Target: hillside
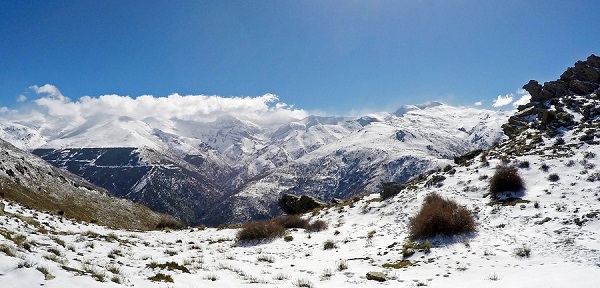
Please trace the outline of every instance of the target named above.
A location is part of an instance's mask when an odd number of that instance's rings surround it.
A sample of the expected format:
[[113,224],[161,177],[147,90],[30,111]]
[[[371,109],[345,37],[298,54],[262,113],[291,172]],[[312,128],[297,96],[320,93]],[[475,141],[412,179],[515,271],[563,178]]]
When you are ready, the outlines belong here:
[[125,199],[111,197],[107,191],[88,182],[82,178],[52,166],[46,162],[30,153],[21,150],[0,139],[0,194],[1,198],[15,201],[28,207],[73,219],[80,221],[90,222],[115,228],[138,229],[144,230],[155,229],[161,221],[176,221],[170,216],[157,213],[141,205]]
[[[37,212],[3,201],[5,212],[0,215],[1,231],[5,239],[0,238],[0,284],[15,287],[39,286],[50,287],[119,287],[123,286],[167,287],[388,287],[596,287],[600,264],[600,198],[597,189],[600,178],[597,134],[598,118],[585,116],[600,109],[597,99],[600,77],[586,82],[597,87],[589,94],[580,95],[569,89],[540,100],[532,93],[536,113],[518,124],[507,139],[460,165],[455,165],[424,175],[392,198],[382,199],[377,192],[303,215],[306,219],[326,221],[329,227],[316,233],[300,228],[287,230],[287,241],[280,237],[263,242],[236,242],[238,229],[193,228],[177,231],[130,232],[68,222],[56,216]],[[430,251],[416,249],[412,255],[403,246],[408,243],[409,219],[417,213],[425,197],[432,191],[457,202],[472,211],[476,222],[477,232],[449,237],[438,236],[422,240],[415,244],[431,243]],[[491,199],[490,181],[499,166],[514,166],[525,183],[524,191],[511,191],[513,198]],[[569,123],[550,121],[542,116],[562,107],[568,115],[554,119],[572,119]],[[368,272],[381,272],[385,277],[384,283],[367,279]],[[600,67],[588,60],[578,66],[590,67],[600,73]],[[45,223],[46,233],[39,233],[35,223]]]

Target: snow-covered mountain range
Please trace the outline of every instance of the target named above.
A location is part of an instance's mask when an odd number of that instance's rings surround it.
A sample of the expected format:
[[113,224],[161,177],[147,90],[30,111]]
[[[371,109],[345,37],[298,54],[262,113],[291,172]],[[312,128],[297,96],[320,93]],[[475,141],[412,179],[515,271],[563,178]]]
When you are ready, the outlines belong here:
[[223,115],[209,122],[151,117],[140,119],[127,116],[107,114],[91,116],[76,124],[66,121],[49,122],[23,120],[0,123],[0,137],[20,147],[28,149],[58,167],[64,168],[110,191],[113,195],[138,201],[158,211],[169,213],[189,224],[206,224],[237,223],[251,219],[261,219],[280,214],[276,201],[281,192],[312,195],[327,201],[336,198],[345,198],[366,191],[377,191],[379,184],[384,181],[403,182],[423,172],[451,163],[453,157],[474,149],[488,147],[502,137],[501,125],[506,122],[509,113],[462,107],[454,107],[435,102],[424,105],[402,107],[395,113],[380,113],[357,118],[312,116],[266,125],[229,115]]
[[[299,215],[305,220],[325,222],[320,231],[302,228],[286,229],[282,235],[260,241],[242,241],[239,233],[251,226],[219,228],[189,227],[185,229],[144,232],[109,228],[70,219],[69,215],[36,210],[7,199],[0,199],[0,287],[193,287],[197,286],[222,287],[580,287],[597,287],[600,268],[600,200],[598,189],[600,178],[599,134],[600,122],[600,57],[592,56],[569,70],[558,80],[539,85],[534,80],[524,87],[531,93],[531,102],[520,107],[504,126],[507,137],[492,147],[462,158],[462,162],[423,175],[408,184],[397,195],[366,194]],[[23,183],[35,188],[46,183],[65,182],[54,186],[97,195],[79,178],[56,170],[39,159],[0,141],[2,147],[0,176],[3,193],[8,184]],[[417,239],[410,238],[411,223],[432,192],[459,204],[474,220],[475,232],[446,235],[436,234]],[[94,158],[100,164],[127,158],[116,155],[137,153],[144,159],[159,156],[141,153],[139,148],[119,148]],[[507,198],[490,196],[498,183],[514,183],[516,178],[524,185],[516,191],[505,191]],[[507,167],[514,171],[511,177],[496,181],[496,175]],[[436,105],[440,109],[456,109]],[[102,151],[95,148],[86,153]],[[435,230],[440,228],[433,219]],[[136,162],[126,162],[133,167]]]

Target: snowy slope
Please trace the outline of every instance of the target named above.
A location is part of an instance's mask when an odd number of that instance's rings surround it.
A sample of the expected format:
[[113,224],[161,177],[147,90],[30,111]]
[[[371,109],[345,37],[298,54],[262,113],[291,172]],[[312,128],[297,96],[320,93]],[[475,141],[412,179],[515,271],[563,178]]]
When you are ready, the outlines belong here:
[[[236,229],[193,228],[177,231],[131,232],[75,223],[59,217],[32,211],[4,201],[6,213],[0,213],[0,232],[11,237],[0,237],[0,275],[0,285],[14,287],[116,287],[123,285],[136,287],[388,287],[596,287],[599,269],[600,205],[597,193],[597,183],[586,180],[600,168],[600,157],[596,145],[580,141],[583,131],[570,130],[561,136],[569,153],[554,154],[554,138],[542,137],[543,141],[519,156],[508,154],[513,144],[521,140],[516,138],[493,149],[484,161],[479,156],[465,166],[454,166],[455,173],[436,172],[446,177],[441,187],[425,187],[426,180],[388,200],[380,200],[378,193],[303,216],[326,221],[330,228],[320,232],[307,232],[301,229],[287,231],[293,240],[278,239],[261,243],[238,245],[235,240]],[[433,238],[431,253],[418,252],[407,258],[415,265],[398,269],[382,267],[386,263],[394,263],[402,258],[402,245],[406,243],[408,219],[418,210],[424,197],[433,190],[458,202],[475,212],[478,232],[453,238]],[[527,187],[522,202],[513,206],[493,204],[487,195],[489,187],[488,180],[497,165],[517,165]],[[366,272],[383,272],[388,279],[384,282],[366,280]],[[156,267],[171,261],[188,269],[190,273]],[[173,283],[155,282],[147,279],[160,273],[168,275],[173,279]],[[532,251],[529,257],[515,256],[516,250],[525,247]],[[38,233],[35,224],[44,222],[48,234]],[[337,248],[324,250],[324,243],[331,240]],[[30,251],[24,248],[19,236],[32,244]],[[553,173],[559,174],[559,181],[550,181],[547,176]],[[52,274],[44,281],[44,267]],[[543,164],[549,166],[547,171],[540,169]]]

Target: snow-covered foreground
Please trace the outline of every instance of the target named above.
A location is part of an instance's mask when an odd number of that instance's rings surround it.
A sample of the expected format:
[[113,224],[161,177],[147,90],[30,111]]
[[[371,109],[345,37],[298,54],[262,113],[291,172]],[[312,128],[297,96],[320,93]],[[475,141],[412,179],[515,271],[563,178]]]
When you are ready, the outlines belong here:
[[[425,181],[393,198],[381,201],[378,194],[367,195],[361,199],[325,209],[303,217],[325,220],[330,226],[324,231],[308,233],[302,229],[289,230],[290,242],[281,238],[265,243],[240,244],[235,241],[237,229],[191,228],[178,231],[137,232],[112,230],[90,224],[82,224],[44,213],[32,211],[4,201],[5,212],[0,215],[0,287],[121,287],[355,287],[417,287],[597,287],[600,270],[600,199],[597,182],[587,181],[600,167],[600,156],[596,156],[597,146],[585,144],[572,148],[570,157],[556,157],[558,152],[552,148],[554,139],[544,139],[546,144],[538,146],[536,152],[512,160],[510,164],[520,166],[519,172],[526,182],[525,201],[512,206],[489,205],[490,199],[484,196],[489,190],[489,180],[500,161],[489,156],[487,166],[477,157],[470,166],[455,166],[456,172],[437,172],[446,178],[440,187],[425,187]],[[409,217],[415,214],[421,205],[423,197],[433,190],[474,210],[478,225],[478,233],[452,238],[429,239],[433,246],[429,253],[418,252],[407,258],[413,265],[398,269],[382,267],[387,263],[396,263],[403,259],[402,248],[407,241]],[[380,282],[366,279],[366,274],[371,271],[386,273],[388,281]],[[174,282],[153,281],[148,278],[162,274],[170,276]],[[577,136],[569,132],[564,137],[567,143],[576,143]],[[335,249],[324,249],[325,242],[334,241]],[[530,250],[529,258],[515,255],[519,252]],[[548,180],[548,176],[555,173],[560,177],[555,181]],[[540,169],[545,163],[547,171]]]

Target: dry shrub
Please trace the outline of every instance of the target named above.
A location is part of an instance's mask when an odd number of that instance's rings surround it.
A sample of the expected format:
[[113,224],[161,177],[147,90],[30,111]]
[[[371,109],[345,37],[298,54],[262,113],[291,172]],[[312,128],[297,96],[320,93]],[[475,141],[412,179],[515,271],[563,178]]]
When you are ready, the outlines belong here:
[[313,232],[322,231],[326,229],[327,229],[328,225],[327,222],[326,222],[322,220],[316,220],[312,222],[305,228],[309,231]]
[[300,217],[301,216],[295,215],[287,215],[285,216],[280,216],[273,219],[273,221],[287,229],[294,228],[301,228],[306,229],[309,225],[309,221]]
[[169,215],[163,214],[160,219],[156,226],[156,229],[161,230],[166,228],[176,230],[183,228],[184,225],[175,218]]
[[496,198],[502,193],[511,192],[518,192],[524,190],[525,188],[523,179],[519,175],[517,168],[510,166],[498,166],[495,173],[490,180],[490,191],[493,197]]
[[256,240],[271,239],[279,237],[285,235],[286,229],[281,225],[273,220],[268,220],[266,221],[258,221],[248,222],[242,225],[242,227],[237,233],[237,237],[238,241]]
[[304,219],[297,215],[288,215],[274,218],[269,220],[248,222],[242,225],[242,228],[237,233],[237,241],[271,239],[280,237],[286,234],[286,229],[291,228],[301,228],[311,232],[320,231],[327,229],[327,223],[322,220],[316,220],[309,223],[309,221]]
[[470,211],[452,200],[444,198],[436,193],[431,193],[425,197],[422,207],[415,217],[411,218],[409,225],[410,233],[409,237],[413,240],[441,235],[451,236],[457,234],[471,232],[475,231],[475,222]]

